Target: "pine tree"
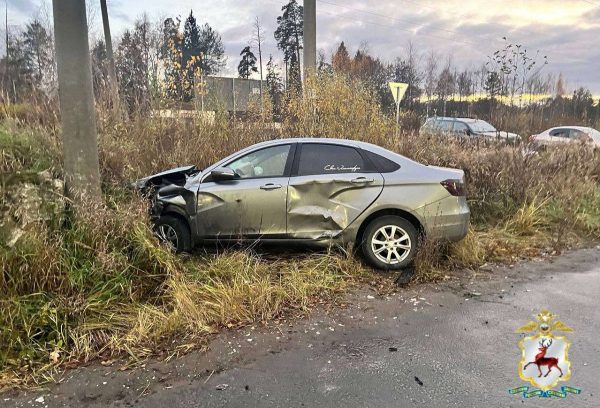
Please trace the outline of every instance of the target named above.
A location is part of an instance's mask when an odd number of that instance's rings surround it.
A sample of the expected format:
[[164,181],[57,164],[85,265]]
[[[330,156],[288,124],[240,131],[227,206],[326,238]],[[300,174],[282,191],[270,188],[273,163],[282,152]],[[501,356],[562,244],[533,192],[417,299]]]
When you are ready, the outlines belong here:
[[163,60],[165,81],[166,87],[165,91],[167,97],[174,100],[180,100],[182,97],[182,74],[183,68],[182,60],[184,39],[179,30],[180,20],[178,19],[167,18],[163,24],[163,33],[162,44],[159,57]]
[[280,103],[284,88],[282,79],[279,73],[279,67],[275,63],[271,54],[269,60],[267,64],[267,75],[266,80],[268,92],[272,102],[274,115],[278,116],[280,112]]
[[93,87],[96,98],[100,96],[102,90],[106,87],[108,79],[108,58],[105,44],[103,40],[98,40],[94,45],[91,52],[92,77],[93,83]]
[[288,89],[300,93],[302,85],[301,81],[300,70],[300,65],[295,53],[291,55],[289,67],[290,72]]
[[488,92],[489,97],[493,99],[497,96],[501,95],[502,91],[502,80],[500,74],[494,71],[490,71],[492,72],[488,72],[484,85],[484,90]]
[[256,65],[257,59],[251,50],[250,45],[243,48],[240,54],[242,58],[238,66],[238,71],[240,78],[248,79],[253,72],[258,72]]
[[339,46],[336,52],[332,58],[332,63],[333,69],[336,73],[340,73],[349,74],[351,70],[351,66],[352,62],[349,56],[349,54],[344,42],[342,41]]
[[213,29],[209,24],[205,23],[200,30],[199,46],[201,62],[200,61],[200,66],[204,75],[213,75],[219,72],[224,67],[226,62],[224,46],[220,34]]
[[26,62],[25,52],[23,42],[21,38],[16,36],[9,36],[7,54],[5,61],[6,74],[1,77],[3,90],[8,93],[13,101],[20,101],[28,92],[32,88],[31,77],[32,74]]
[[36,88],[41,89],[44,85],[48,85],[52,80],[51,76],[54,64],[51,51],[53,47],[52,39],[43,26],[38,20],[33,20],[31,23],[27,24],[23,36],[23,40],[24,62],[26,66],[26,70],[30,75],[30,80]]
[[268,91],[272,99],[279,95],[283,92],[283,82],[280,75],[278,71],[279,69],[275,63],[271,54],[269,60],[267,64],[267,76],[266,78]]
[[182,53],[182,68],[184,72],[183,85],[182,89],[184,101],[189,101],[194,97],[193,87],[195,80],[195,75],[200,74],[201,64],[201,51],[200,34],[198,25],[192,11],[190,13],[184,24],[183,44]]
[[[300,52],[303,42],[303,7],[299,5],[296,0],[291,0],[286,5],[282,7],[282,15],[277,18],[277,28],[274,34],[276,39],[278,48],[284,53],[284,60],[289,67],[288,72],[288,78],[300,78]],[[297,62],[292,65],[292,58]]]
[[136,21],[133,31],[126,30],[118,46],[115,58],[115,62],[119,84],[119,91],[131,114],[138,109],[149,109],[149,92],[148,71],[149,65],[148,56],[149,42],[148,29],[149,25],[147,21]]

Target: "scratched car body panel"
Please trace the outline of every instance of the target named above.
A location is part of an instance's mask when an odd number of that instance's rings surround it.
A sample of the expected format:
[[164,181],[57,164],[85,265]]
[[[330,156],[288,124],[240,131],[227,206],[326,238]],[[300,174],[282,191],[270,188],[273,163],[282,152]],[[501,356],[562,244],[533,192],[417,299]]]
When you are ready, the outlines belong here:
[[301,138],[269,141],[245,148],[201,171],[192,166],[181,167],[139,180],[133,186],[148,193],[153,202],[152,214],[159,237],[176,236],[170,243],[178,250],[188,250],[196,244],[218,241],[262,241],[276,243],[295,242],[320,245],[343,244],[353,242],[362,249],[374,266],[391,269],[406,265],[414,256],[418,242],[423,235],[452,241],[462,239],[467,233],[470,215],[464,192],[464,172],[459,170],[424,165],[377,146],[363,142],[333,139]]

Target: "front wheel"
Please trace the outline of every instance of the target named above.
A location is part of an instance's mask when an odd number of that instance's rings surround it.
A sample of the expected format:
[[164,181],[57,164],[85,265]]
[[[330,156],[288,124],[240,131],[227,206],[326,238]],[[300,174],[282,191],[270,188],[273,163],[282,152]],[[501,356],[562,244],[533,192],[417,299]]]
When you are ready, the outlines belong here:
[[155,224],[154,229],[155,233],[160,241],[166,243],[177,253],[190,251],[191,247],[191,234],[188,225],[182,220],[176,217],[170,216],[161,216]]
[[389,215],[381,217],[374,220],[368,225],[363,236],[362,251],[366,259],[373,267],[383,270],[398,270],[409,266],[416,254],[418,243],[418,234],[417,230],[412,223],[402,217]]

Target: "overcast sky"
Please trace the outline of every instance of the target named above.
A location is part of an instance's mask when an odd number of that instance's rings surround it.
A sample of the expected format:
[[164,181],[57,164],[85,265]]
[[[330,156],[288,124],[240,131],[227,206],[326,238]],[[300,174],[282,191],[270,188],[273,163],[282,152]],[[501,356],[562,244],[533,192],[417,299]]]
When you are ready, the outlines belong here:
[[[589,87],[595,94],[600,94],[600,0],[362,0],[317,0],[317,48],[330,55],[343,39],[353,53],[363,43],[374,54],[387,61],[404,54],[407,44],[411,42],[423,53],[434,51],[442,55],[452,55],[454,64],[460,67],[480,66],[493,51],[503,46],[503,35],[512,42],[521,43],[533,53],[538,50],[549,59],[548,72],[563,72],[570,90],[581,85]],[[221,33],[228,58],[227,74],[234,74],[239,60],[239,52],[251,38],[253,20],[258,17],[265,30],[265,60],[271,52],[275,57],[280,58],[273,36],[277,16],[281,14],[281,6],[288,0],[194,0],[107,0],[113,35],[117,37],[145,12],[152,21],[167,16],[180,16],[183,21],[192,9],[199,23],[207,22]],[[50,9],[50,0],[8,0],[9,29],[13,31],[20,25]],[[93,36],[100,35],[101,19],[98,0],[88,0],[88,11],[91,15]]]

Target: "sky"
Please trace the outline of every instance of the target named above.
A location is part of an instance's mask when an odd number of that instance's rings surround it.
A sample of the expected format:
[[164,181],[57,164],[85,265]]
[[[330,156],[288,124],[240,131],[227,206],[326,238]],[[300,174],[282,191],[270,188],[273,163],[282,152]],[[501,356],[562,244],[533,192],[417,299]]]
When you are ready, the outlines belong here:
[[[396,57],[405,55],[410,42],[423,57],[423,64],[428,53],[438,53],[442,64],[450,54],[454,65],[461,68],[481,66],[493,52],[505,45],[502,37],[513,43],[523,44],[532,56],[539,50],[540,56],[547,55],[549,63],[543,71],[564,74],[568,89],[585,86],[600,95],[600,0],[334,0],[317,0],[317,48],[329,57],[343,40],[353,54],[360,46],[385,61],[393,61]],[[281,7],[288,0],[107,0],[113,36],[117,37],[145,12],[151,20],[159,21],[167,17],[180,16],[183,21],[192,9],[199,23],[207,22],[222,35],[228,62],[224,74],[235,75],[241,49],[251,40],[254,20],[258,17],[265,33],[263,56],[265,65],[270,53],[279,61],[282,54],[277,50],[273,34]],[[13,31],[35,17],[47,17],[51,9],[50,0],[7,0],[9,30]],[[98,0],[87,0],[91,37],[99,37],[101,33],[101,18]]]

